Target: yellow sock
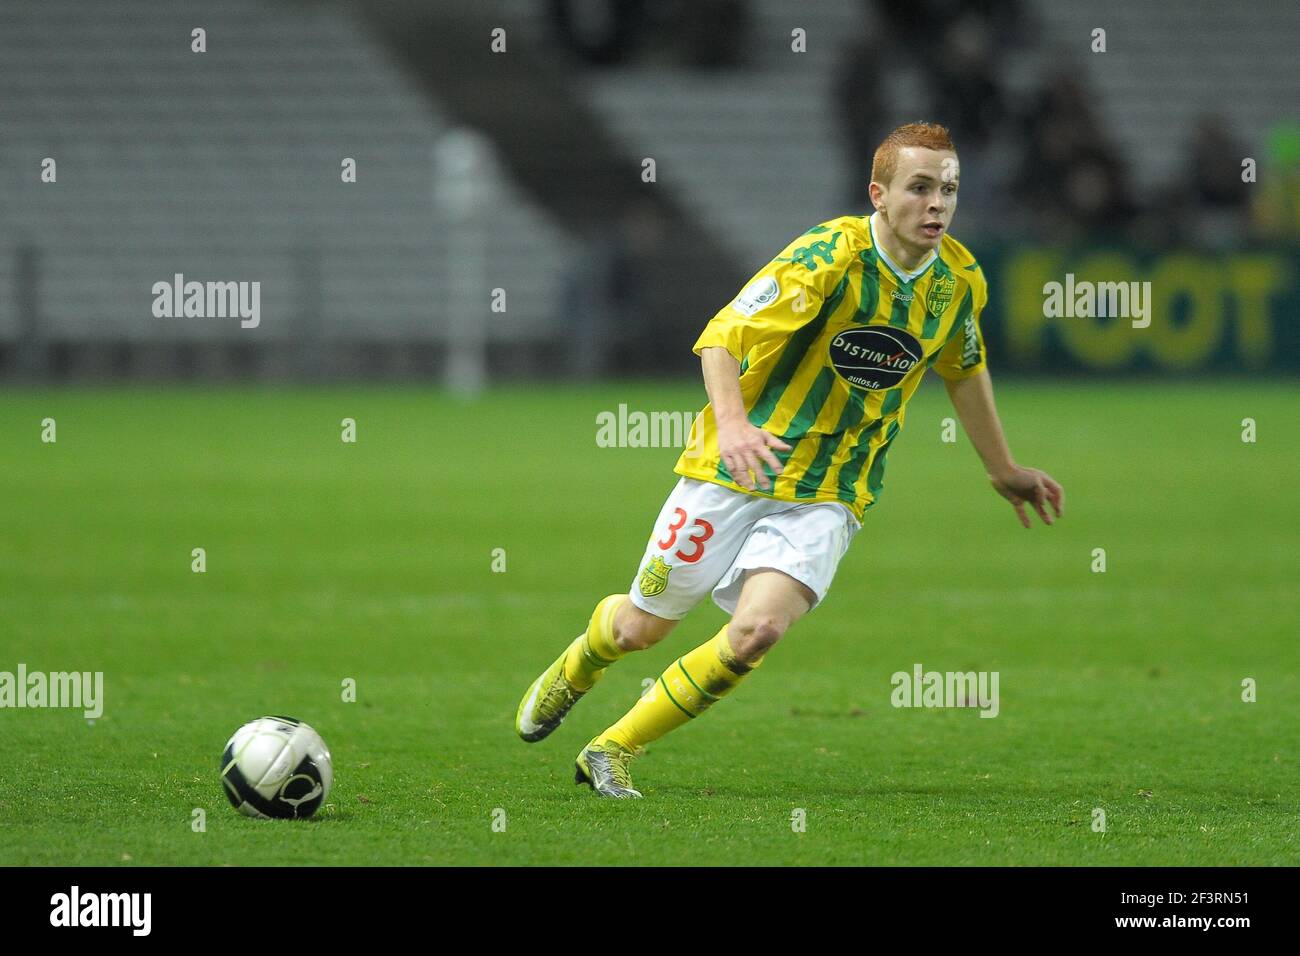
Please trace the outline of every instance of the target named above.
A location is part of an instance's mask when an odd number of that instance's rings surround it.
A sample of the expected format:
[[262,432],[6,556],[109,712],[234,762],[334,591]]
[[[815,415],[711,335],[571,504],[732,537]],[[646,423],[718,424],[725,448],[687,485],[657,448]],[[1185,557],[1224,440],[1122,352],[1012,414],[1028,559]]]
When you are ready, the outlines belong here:
[[600,744],[611,740],[632,751],[654,740],[700,715],[719,699],[729,693],[754,666],[740,663],[733,654],[725,625],[713,638],[674,661],[654,685],[636,703],[626,715],[596,738]]
[[618,608],[628,596],[624,593],[606,596],[596,607],[586,631],[571,644],[567,652],[564,665],[564,676],[570,685],[581,690],[589,689],[603,674],[604,669],[627,653],[618,647],[614,640],[613,621]]

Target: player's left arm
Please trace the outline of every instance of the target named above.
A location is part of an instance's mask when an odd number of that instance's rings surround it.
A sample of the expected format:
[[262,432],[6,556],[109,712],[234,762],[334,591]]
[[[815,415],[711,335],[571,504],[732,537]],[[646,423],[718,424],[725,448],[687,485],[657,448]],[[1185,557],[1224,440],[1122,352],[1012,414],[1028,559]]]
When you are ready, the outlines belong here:
[[985,467],[995,490],[1013,505],[1023,526],[1027,528],[1031,526],[1025,507],[1028,502],[1048,526],[1054,522],[1045,506],[1050,505],[1057,518],[1063,515],[1064,494],[1060,484],[1044,471],[1020,466],[1012,458],[994,402],[991,379],[985,367],[972,374],[958,379],[944,379],[949,398],[965,430]]
[[1024,528],[1032,526],[1024,505],[1030,503],[1046,525],[1054,522],[1044,506],[1050,504],[1058,519],[1063,513],[1063,492],[1061,486],[1048,474],[1038,469],[1021,467],[1012,458],[995,406],[991,381],[987,368],[985,346],[979,320],[988,300],[988,286],[978,265],[973,264],[962,271],[968,274],[968,299],[961,304],[966,316],[953,329],[948,342],[936,357],[932,368],[943,378],[950,400],[984,465],[995,490],[1013,505]]

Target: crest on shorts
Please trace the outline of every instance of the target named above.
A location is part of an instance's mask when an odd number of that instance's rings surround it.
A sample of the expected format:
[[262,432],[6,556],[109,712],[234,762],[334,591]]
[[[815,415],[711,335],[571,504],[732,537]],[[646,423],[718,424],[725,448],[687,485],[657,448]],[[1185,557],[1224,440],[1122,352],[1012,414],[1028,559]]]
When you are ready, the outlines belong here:
[[669,572],[673,569],[660,557],[656,554],[643,569],[639,581],[639,589],[643,596],[652,597],[662,593],[667,587]]
[[931,314],[938,316],[948,307],[955,293],[956,279],[950,275],[941,275],[935,274],[927,294],[926,305]]

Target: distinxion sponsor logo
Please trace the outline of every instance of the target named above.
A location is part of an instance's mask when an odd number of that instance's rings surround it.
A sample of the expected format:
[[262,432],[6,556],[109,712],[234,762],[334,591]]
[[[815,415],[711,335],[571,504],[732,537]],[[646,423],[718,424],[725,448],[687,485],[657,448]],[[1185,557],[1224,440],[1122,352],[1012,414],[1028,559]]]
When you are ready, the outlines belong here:
[[836,371],[852,385],[871,390],[894,387],[922,360],[923,351],[919,342],[905,330],[876,326],[848,329],[834,336],[829,345],[829,358]]

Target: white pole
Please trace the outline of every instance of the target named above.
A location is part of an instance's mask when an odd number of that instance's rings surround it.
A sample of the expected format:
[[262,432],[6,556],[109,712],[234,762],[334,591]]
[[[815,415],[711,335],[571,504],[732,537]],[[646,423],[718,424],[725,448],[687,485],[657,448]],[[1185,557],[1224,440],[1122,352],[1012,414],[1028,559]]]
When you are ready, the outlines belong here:
[[445,386],[456,395],[471,397],[480,393],[487,384],[487,350],[491,292],[488,275],[490,228],[497,196],[492,148],[487,137],[470,128],[456,128],[439,138],[433,148],[433,197],[444,240],[441,292],[446,315],[445,336],[447,347]]

